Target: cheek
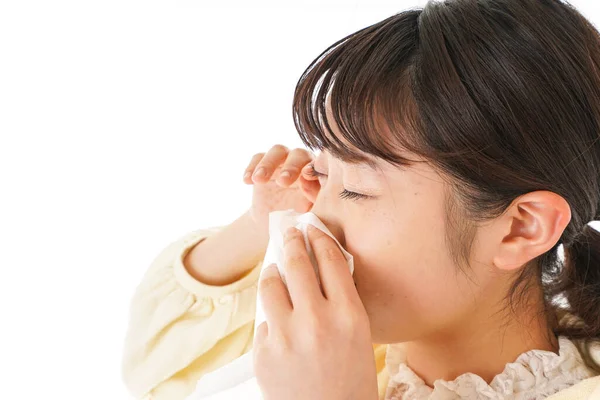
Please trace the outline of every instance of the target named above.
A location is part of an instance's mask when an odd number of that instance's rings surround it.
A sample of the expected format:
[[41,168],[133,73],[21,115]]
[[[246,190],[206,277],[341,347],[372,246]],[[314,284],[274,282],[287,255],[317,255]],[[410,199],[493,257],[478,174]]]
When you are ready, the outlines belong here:
[[390,343],[409,340],[440,329],[458,319],[470,300],[470,293],[463,274],[455,269],[443,246],[444,240],[431,231],[422,236],[416,235],[409,241],[391,231],[383,229],[386,223],[380,223],[378,228],[364,232],[361,238],[347,237],[347,250],[354,255],[355,263],[354,278],[357,284],[357,289],[370,319],[374,343]]

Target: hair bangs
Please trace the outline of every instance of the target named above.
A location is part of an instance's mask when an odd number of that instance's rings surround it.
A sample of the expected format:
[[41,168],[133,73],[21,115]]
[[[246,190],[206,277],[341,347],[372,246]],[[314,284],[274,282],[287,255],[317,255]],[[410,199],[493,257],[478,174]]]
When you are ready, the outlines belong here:
[[[371,166],[375,165],[373,158],[381,159],[397,166],[406,166],[415,162],[401,155],[405,151],[421,154],[413,133],[417,126],[415,109],[410,88],[411,68],[416,46],[416,28],[418,12],[405,11],[356,32],[333,44],[311,63],[301,77],[296,87],[293,104],[294,123],[302,141],[310,149],[327,150],[335,157],[349,163],[365,163]],[[337,131],[331,128],[332,122],[338,127]]]

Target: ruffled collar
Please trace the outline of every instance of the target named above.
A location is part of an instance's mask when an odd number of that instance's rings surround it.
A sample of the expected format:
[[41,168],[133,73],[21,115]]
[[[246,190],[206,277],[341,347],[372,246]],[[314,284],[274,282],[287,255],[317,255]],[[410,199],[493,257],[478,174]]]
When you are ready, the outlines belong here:
[[434,388],[430,387],[405,364],[405,354],[401,344],[391,344],[387,346],[385,362],[389,375],[389,380],[385,400],[445,400],[466,399],[489,400],[520,399],[534,400],[543,399],[582,380],[597,374],[586,366],[575,344],[564,336],[559,336],[559,354],[543,350],[530,350],[520,355],[515,362],[506,364],[505,369],[488,384],[484,379],[473,373],[465,373],[450,381],[439,379],[434,382]]

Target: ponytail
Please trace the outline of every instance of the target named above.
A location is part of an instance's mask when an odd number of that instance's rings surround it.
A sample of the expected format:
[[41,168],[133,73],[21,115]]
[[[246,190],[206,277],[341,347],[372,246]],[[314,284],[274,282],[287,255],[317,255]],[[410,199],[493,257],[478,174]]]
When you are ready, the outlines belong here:
[[555,330],[555,335],[563,335],[576,342],[587,364],[591,367],[600,372],[600,360],[595,360],[590,354],[590,347],[600,342],[600,232],[587,223],[582,231],[571,244],[564,246],[565,257],[564,266],[561,272],[552,283],[550,290],[554,299],[556,295],[562,295],[566,301],[567,305],[561,305],[558,314],[566,313]]

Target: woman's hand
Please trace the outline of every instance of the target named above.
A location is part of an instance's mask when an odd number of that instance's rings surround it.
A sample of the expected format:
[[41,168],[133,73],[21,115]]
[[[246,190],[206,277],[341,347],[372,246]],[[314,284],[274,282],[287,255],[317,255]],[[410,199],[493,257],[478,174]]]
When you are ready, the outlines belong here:
[[[314,159],[314,155],[307,150],[298,148],[291,150],[282,145],[275,145],[266,153],[259,153],[254,155],[245,171],[244,180],[245,184],[254,184],[252,204],[249,214],[257,229],[258,234],[266,240],[268,236],[268,216],[271,211],[283,210],[292,208],[299,212],[306,212],[311,209],[320,189],[318,178],[308,174],[308,164]],[[262,167],[264,173],[260,173]]]
[[328,236],[317,229],[309,229],[308,236],[316,258],[322,287],[318,286],[315,273],[304,244],[302,233],[291,227],[291,233],[285,237],[284,253],[287,288],[283,283],[276,267],[272,265],[263,270],[259,281],[258,292],[264,305],[266,321],[258,326],[253,346],[255,373],[264,398],[268,400],[291,399],[317,399],[338,400],[347,399],[374,400],[378,398],[376,370],[368,317],[356,289],[345,259],[337,244]]

